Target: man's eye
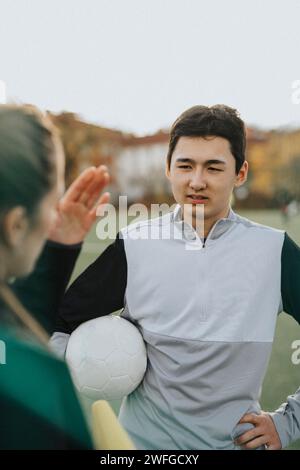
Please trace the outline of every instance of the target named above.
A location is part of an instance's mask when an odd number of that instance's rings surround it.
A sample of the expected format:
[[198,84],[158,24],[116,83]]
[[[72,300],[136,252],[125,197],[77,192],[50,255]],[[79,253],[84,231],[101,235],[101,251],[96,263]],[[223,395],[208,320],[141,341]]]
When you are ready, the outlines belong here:
[[210,167],[207,169],[211,170],[216,171],[224,171],[222,170],[217,168]]
[[191,168],[191,166],[189,165],[181,165],[177,167],[183,169]]

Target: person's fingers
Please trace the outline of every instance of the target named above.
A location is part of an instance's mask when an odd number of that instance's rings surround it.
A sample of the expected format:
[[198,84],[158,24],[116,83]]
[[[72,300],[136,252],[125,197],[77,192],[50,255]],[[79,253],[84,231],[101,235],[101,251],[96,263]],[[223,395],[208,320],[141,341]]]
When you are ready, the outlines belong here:
[[108,173],[104,173],[101,177],[94,180],[86,194],[87,194],[88,197],[86,199],[84,203],[88,209],[91,209],[97,202],[99,198],[99,196],[104,187],[108,185],[109,179],[109,175]]
[[240,419],[239,424],[246,423],[256,424],[260,422],[260,416],[255,414],[246,414]]
[[84,190],[81,195],[78,199],[78,202],[85,205],[89,208],[93,206],[99,196],[100,193],[103,189],[109,182],[109,175],[105,167],[101,165],[97,170],[92,180],[89,184]]
[[271,445],[266,444],[265,446],[265,450],[280,450],[282,448],[281,445],[282,444],[269,444]]
[[241,448],[245,449],[246,450],[250,450],[255,449],[268,443],[268,437],[266,436],[261,436],[257,438],[252,440],[241,446]]
[[255,438],[260,435],[261,435],[261,432],[256,428],[252,429],[251,430],[244,433],[234,440],[237,445],[241,445],[244,444],[249,441]]
[[73,202],[77,202],[80,197],[90,183],[94,177],[96,173],[96,168],[94,167],[89,167],[80,174],[70,186],[62,198],[64,203]]
[[89,223],[94,222],[94,220],[97,218],[95,217],[103,216],[103,214],[106,204],[109,202],[110,198],[110,194],[111,193],[107,192],[100,196],[98,203],[90,210],[88,217]]
[[104,193],[99,199],[99,200],[96,205],[96,211],[97,209],[97,208],[103,205],[108,203],[110,199],[110,193],[108,192]]

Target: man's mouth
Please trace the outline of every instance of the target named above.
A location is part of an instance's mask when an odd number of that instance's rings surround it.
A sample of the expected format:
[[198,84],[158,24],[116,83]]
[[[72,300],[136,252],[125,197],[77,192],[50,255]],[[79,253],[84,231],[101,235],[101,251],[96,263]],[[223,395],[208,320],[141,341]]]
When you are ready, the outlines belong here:
[[205,196],[201,195],[188,195],[187,197],[193,205],[194,204],[203,204],[207,203],[209,198]]

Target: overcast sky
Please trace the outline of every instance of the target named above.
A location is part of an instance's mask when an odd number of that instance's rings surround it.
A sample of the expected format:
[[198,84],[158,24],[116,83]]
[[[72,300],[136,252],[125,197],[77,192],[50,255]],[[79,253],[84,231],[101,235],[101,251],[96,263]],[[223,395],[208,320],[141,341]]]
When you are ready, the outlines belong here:
[[140,134],[153,132],[160,128],[168,127],[183,110],[195,104],[225,103],[237,107],[248,124],[255,124],[265,128],[291,124],[300,124],[300,105],[292,102],[292,83],[300,79],[300,0],[79,0],[0,0],[0,79],[6,81],[8,99],[32,103],[55,112],[63,110],[75,112],[88,121]]

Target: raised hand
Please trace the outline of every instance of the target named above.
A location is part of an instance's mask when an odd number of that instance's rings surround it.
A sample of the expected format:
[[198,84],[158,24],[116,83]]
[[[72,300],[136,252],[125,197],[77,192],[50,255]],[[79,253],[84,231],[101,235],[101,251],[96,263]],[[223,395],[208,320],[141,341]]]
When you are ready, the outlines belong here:
[[49,239],[56,242],[64,244],[75,244],[83,241],[85,237],[90,230],[96,218],[96,212],[110,200],[110,193],[108,192],[101,194],[103,190],[109,182],[109,176],[107,167],[103,165],[96,167],[91,167],[87,169],[81,174],[77,178],[71,185],[59,202],[57,208],[57,220],[49,235]]

